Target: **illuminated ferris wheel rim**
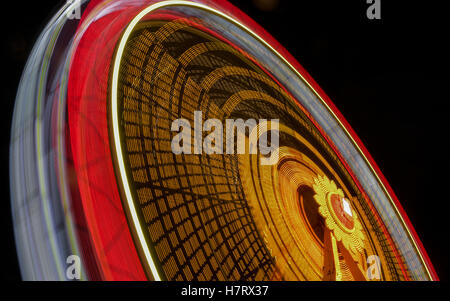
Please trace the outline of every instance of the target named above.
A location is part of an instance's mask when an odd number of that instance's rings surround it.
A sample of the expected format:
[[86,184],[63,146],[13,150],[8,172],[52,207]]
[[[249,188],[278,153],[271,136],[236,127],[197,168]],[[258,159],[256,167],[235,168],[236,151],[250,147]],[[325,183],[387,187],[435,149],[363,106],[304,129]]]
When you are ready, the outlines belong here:
[[[134,227],[155,280],[160,280],[156,267],[151,255],[146,247],[145,239],[141,229],[125,169],[119,131],[119,120],[117,108],[118,101],[117,94],[120,64],[124,50],[129,38],[135,27],[146,15],[159,9],[180,6],[184,6],[202,10],[220,17],[244,30],[254,38],[266,47],[289,67],[314,94],[321,102],[325,107],[329,113],[339,125],[365,162],[381,187],[383,191],[412,241],[415,249],[418,254],[427,274],[430,279],[437,279],[437,276],[417,235],[394,193],[369,153],[364,147],[355,133],[337,109],[321,89],[300,65],[266,32],[259,27],[260,36],[240,21],[210,6],[200,3],[181,0],[163,0],[163,1],[152,4],[143,10],[129,23],[120,39],[113,63],[113,67],[111,91],[111,103],[112,128],[114,148],[119,159],[117,162],[126,200],[127,206],[132,218]],[[260,35],[266,36],[270,43],[263,39]],[[282,54],[274,48],[281,49]],[[251,22],[248,17],[244,21]],[[246,18],[241,13],[240,18]],[[277,46],[272,48],[271,43]],[[354,174],[346,167],[352,175]],[[337,151],[338,156],[341,157]]]

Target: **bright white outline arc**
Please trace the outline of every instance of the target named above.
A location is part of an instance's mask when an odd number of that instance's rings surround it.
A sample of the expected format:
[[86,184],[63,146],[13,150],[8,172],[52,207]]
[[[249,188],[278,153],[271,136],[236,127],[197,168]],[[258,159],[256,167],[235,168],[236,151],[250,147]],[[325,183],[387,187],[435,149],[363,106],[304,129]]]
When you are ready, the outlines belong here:
[[[225,14],[215,9],[200,3],[178,0],[168,0],[156,3],[149,6],[142,11],[130,22],[122,36],[115,57],[112,76],[111,95],[112,121],[114,138],[114,142],[117,158],[123,158],[120,141],[119,126],[117,106],[117,94],[119,71],[122,56],[129,37],[134,28],[141,19],[147,14],[157,9],[169,6],[189,6],[205,10],[213,13],[239,26],[244,29],[268,48],[274,53],[293,70],[305,84],[313,91],[317,98],[321,100],[323,104],[338,123],[350,139],[375,176],[399,217],[413,242],[428,275],[431,280],[433,280],[428,266],[423,258],[421,250],[417,247],[417,243],[415,238],[410,231],[390,194],[369,161],[352,136],[333,111],[317,92],[301,74],[281,55],[269,44],[255,33],[244,25]],[[146,241],[139,222],[130,189],[123,160],[117,160],[125,194],[127,203],[132,217],[134,226],[136,231],[143,251],[152,272],[153,276],[156,281],[162,281],[157,271],[156,266],[148,249],[142,246],[146,246]]]

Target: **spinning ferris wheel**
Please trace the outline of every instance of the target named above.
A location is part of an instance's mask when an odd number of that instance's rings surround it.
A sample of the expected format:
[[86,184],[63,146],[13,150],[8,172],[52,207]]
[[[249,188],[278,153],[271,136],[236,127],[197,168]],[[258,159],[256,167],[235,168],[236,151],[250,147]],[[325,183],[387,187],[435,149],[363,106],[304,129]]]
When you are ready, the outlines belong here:
[[[22,275],[29,280],[65,280],[67,258],[74,255],[81,259],[83,280],[436,280],[437,276],[414,230],[389,185],[358,138],[328,97],[291,55],[257,24],[226,1],[93,0],[68,2],[49,22],[36,43],[23,74],[16,100],[11,145],[11,182],[15,235]],[[171,144],[176,133],[171,129],[172,121],[181,119],[195,125],[195,112],[201,111],[203,119],[226,125],[226,120],[277,120],[277,128],[244,126],[229,138],[214,141],[213,146],[227,143],[251,145],[268,136],[277,159],[273,164],[262,164],[260,159],[268,156],[263,151],[199,152],[174,153]],[[215,127],[219,137],[227,129]],[[205,139],[209,131],[199,133]]]

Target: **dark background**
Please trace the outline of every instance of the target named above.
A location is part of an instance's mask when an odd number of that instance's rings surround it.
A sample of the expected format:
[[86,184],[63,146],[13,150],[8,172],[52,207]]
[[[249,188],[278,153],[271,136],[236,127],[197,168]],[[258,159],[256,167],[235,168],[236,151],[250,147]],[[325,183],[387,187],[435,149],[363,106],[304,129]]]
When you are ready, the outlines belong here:
[[[231,1],[274,36],[304,67],[334,102],[372,155],[398,197],[425,247],[441,280],[449,280],[448,231],[450,217],[446,205],[450,201],[449,156],[449,135],[447,123],[450,118],[447,103],[449,99],[447,91],[449,83],[446,41],[449,26],[443,5],[444,1],[407,1],[381,0],[381,20],[368,20],[366,16],[366,0],[327,1],[321,0],[235,0]],[[1,202],[1,215],[2,260],[1,279],[20,280],[12,227],[9,191],[9,149],[10,127],[16,91],[27,58],[39,33],[61,1],[28,1],[9,1],[8,11],[4,10],[1,18],[2,38],[2,92],[1,145],[1,189],[4,193]]]

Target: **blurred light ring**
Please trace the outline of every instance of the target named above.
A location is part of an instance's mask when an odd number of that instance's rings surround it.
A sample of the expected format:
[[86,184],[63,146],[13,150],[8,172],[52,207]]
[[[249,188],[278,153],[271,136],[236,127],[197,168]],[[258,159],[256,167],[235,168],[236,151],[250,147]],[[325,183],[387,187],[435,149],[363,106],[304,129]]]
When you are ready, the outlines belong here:
[[[67,253],[78,253],[77,244],[72,240],[75,236],[71,214],[67,214],[68,200],[64,199],[60,205],[52,200],[59,199],[58,189],[64,190],[66,182],[63,173],[52,172],[52,166],[56,165],[60,167],[62,152],[55,152],[54,147],[55,139],[60,146],[64,139],[64,134],[58,131],[61,127],[60,120],[55,120],[50,110],[57,105],[56,111],[60,112],[65,110],[65,94],[58,94],[58,85],[60,81],[54,73],[53,81],[49,82],[49,68],[57,39],[66,21],[65,11],[72,9],[75,4],[66,3],[50,21],[38,38],[23,73],[17,94],[12,127],[10,152],[11,198],[15,237],[21,271],[24,279],[31,280],[45,279],[60,280],[65,279],[64,268]],[[69,47],[61,47],[61,53],[67,53]],[[48,91],[55,94],[47,95]]]
[[[126,231],[127,221],[115,177],[109,142],[109,133],[107,117],[107,86],[109,74],[109,65],[115,49],[115,42],[119,39],[122,30],[141,7],[137,5],[132,6],[133,2],[143,1],[95,1],[89,3],[80,24],[81,33],[77,37],[77,42],[72,61],[69,77],[68,96],[70,141],[74,162],[74,169],[77,173],[78,189],[82,206],[82,213],[89,231],[89,243],[92,249],[92,263],[97,266],[99,280],[147,280],[130,233]],[[89,264],[85,268],[90,269],[93,264]]]

